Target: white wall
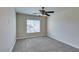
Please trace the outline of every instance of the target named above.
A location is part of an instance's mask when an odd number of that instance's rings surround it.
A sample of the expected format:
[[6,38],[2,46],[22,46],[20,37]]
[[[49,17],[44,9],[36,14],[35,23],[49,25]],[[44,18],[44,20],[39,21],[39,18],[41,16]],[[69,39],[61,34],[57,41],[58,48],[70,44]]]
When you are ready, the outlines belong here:
[[1,51],[6,52],[11,51],[15,43],[16,39],[16,19],[15,12],[14,8],[10,8],[6,7],[8,8],[0,8],[0,51],[3,52]]
[[52,14],[53,15],[49,17],[48,20],[48,36],[57,40],[61,41],[74,47],[79,49],[79,8],[74,8],[68,9],[67,7],[67,9],[61,12]]
[[[25,14],[17,13],[16,16],[16,25],[17,29],[16,27],[17,30],[16,31],[17,39],[27,38],[34,37],[43,36],[47,36],[47,18],[42,17],[44,18],[40,17],[39,18],[41,24],[40,25],[40,32],[39,33],[35,32],[37,33],[27,33],[26,30],[27,30],[26,27],[26,21],[28,16]],[[31,14],[31,17],[35,17],[36,19],[36,16],[32,16]]]

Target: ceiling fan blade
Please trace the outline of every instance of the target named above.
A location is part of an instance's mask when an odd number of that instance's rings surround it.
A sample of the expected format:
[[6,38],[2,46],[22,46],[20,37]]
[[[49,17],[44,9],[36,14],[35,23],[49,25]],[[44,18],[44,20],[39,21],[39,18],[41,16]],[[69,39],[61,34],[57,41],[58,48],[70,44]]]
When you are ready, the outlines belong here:
[[32,13],[35,14],[41,14],[39,13]]
[[49,14],[45,13],[45,15],[50,16]]
[[54,11],[46,11],[46,13],[54,13]]

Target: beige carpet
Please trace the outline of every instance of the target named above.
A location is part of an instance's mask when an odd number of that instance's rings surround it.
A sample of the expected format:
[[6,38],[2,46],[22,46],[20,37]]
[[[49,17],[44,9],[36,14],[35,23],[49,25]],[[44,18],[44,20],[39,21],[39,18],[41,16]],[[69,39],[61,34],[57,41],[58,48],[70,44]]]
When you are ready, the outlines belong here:
[[53,39],[46,37],[38,37],[36,38],[22,39],[16,41],[16,43],[14,47],[13,52],[79,52],[79,50],[68,45],[60,42],[54,39]]

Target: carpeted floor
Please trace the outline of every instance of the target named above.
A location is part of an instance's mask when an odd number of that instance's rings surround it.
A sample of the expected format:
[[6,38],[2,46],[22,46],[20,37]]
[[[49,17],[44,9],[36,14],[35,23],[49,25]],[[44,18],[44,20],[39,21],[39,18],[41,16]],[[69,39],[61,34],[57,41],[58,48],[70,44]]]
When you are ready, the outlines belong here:
[[17,40],[13,50],[13,52],[79,52],[79,50],[68,45],[58,41],[57,40],[46,37],[37,37],[35,38],[23,39]]

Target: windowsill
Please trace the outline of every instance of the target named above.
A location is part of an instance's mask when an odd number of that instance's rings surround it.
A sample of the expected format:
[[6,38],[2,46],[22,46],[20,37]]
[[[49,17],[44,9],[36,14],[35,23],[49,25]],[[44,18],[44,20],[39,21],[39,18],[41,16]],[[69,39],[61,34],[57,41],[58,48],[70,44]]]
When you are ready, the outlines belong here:
[[26,33],[28,34],[32,34],[39,33],[41,32],[36,32],[32,33]]

